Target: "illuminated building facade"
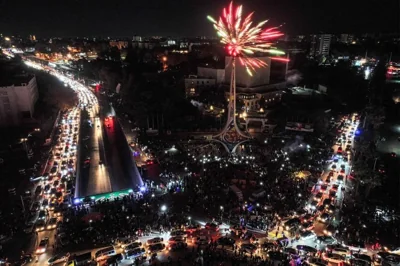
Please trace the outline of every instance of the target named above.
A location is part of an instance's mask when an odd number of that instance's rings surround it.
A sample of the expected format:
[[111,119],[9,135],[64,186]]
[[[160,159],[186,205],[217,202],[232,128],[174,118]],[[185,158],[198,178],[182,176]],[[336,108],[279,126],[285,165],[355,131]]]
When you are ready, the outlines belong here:
[[24,120],[32,118],[34,113],[34,107],[36,102],[38,98],[38,92],[36,78],[35,76],[27,75],[22,76],[18,76],[14,77],[7,81],[4,81],[3,84],[0,84],[0,126],[16,126],[21,124]]

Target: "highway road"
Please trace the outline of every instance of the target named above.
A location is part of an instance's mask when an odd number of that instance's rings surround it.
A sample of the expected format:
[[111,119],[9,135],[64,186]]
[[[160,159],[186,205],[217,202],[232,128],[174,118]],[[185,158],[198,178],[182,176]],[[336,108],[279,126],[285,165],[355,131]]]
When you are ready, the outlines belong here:
[[[90,137],[88,143],[90,162],[88,169],[81,169],[82,174],[80,178],[81,184],[80,190],[78,196],[81,197],[110,192],[112,191],[111,182],[106,160],[103,139],[103,125],[99,117],[92,111],[90,113],[90,120],[92,121],[92,125],[90,133]],[[83,160],[86,158],[82,158]]]

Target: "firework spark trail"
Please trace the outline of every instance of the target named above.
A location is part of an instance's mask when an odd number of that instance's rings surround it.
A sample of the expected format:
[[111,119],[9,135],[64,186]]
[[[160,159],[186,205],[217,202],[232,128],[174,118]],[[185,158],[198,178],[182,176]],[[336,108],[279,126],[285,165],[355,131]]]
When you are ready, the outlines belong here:
[[[251,13],[243,19],[243,7],[242,5],[235,7],[234,6],[232,1],[228,7],[229,8],[224,8],[221,16],[218,21],[210,16],[206,17],[213,23],[218,35],[221,39],[221,43],[225,44],[229,55],[238,58],[240,63],[244,66],[249,74],[250,75],[258,68],[268,66],[265,62],[258,58],[248,57],[256,52],[264,52],[276,55],[282,55],[286,53],[273,47],[271,41],[283,35],[279,30],[279,27],[274,27],[263,29],[264,24],[266,24],[268,20],[263,21],[253,26],[252,16],[254,12]],[[271,60],[287,61],[287,59],[278,57],[272,57]]]

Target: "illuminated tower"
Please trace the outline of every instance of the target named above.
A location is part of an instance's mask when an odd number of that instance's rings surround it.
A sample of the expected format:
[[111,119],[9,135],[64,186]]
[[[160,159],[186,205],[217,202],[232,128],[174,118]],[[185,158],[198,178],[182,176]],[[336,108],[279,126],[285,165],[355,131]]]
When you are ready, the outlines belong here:
[[[232,58],[231,63],[231,70],[229,100],[226,125],[220,133],[214,136],[214,140],[221,142],[230,153],[234,153],[239,144],[251,138],[248,133],[242,132],[237,123],[236,96],[236,68],[239,63],[247,71],[248,75],[252,76],[256,69],[262,67],[266,67],[267,63],[259,58],[252,56],[256,53],[268,53],[281,55],[285,53],[272,47],[270,41],[283,35],[278,29],[278,27],[263,29],[263,25],[267,22],[266,20],[254,25],[252,20],[253,12],[245,17],[242,17],[243,6],[234,7],[232,1],[228,7],[223,9],[223,14],[217,21],[210,16],[207,18],[213,23],[222,44],[224,44],[228,53]],[[275,58],[271,56],[271,59],[283,60],[279,57]]]

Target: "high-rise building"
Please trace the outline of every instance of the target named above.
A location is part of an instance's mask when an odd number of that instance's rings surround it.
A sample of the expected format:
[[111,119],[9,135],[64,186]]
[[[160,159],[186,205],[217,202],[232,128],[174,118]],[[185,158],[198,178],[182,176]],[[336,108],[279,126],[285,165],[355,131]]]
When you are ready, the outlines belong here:
[[0,85],[0,127],[9,126],[16,126],[33,117],[35,104],[38,98],[38,91],[37,86],[36,77],[31,75],[23,75],[17,76],[2,81]]
[[332,42],[332,35],[330,34],[321,34],[319,37],[319,47],[318,54],[321,55],[329,55],[331,40]]
[[30,41],[35,42],[36,40],[36,36],[34,35],[29,35],[29,37]]
[[340,37],[340,42],[348,44],[346,43],[352,43],[354,39],[354,36],[351,34],[341,34]]

